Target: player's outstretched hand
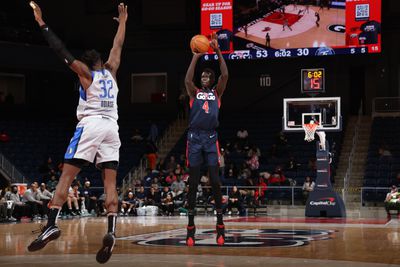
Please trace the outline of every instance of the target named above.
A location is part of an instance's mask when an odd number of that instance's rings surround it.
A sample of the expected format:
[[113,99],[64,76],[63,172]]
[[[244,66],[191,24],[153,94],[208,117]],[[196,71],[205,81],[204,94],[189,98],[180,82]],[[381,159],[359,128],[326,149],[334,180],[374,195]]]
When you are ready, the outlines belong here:
[[33,1],[30,1],[29,5],[32,7],[35,19],[38,23],[41,26],[45,24],[42,18],[42,13],[41,9],[37,3]]
[[214,31],[211,35],[211,40],[210,45],[214,51],[218,50],[219,49],[218,40],[217,34]]
[[112,18],[120,23],[126,23],[126,22],[128,18],[128,6],[123,3],[121,3],[118,6],[118,8],[119,16],[117,17]]

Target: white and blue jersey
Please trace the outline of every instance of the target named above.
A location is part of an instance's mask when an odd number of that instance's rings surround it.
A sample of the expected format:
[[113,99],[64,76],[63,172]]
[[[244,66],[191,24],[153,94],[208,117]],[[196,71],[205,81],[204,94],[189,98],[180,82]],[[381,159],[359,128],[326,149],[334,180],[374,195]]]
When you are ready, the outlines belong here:
[[80,92],[79,105],[77,109],[77,115],[79,122],[65,154],[64,158],[67,160],[76,159],[82,159],[91,162],[96,162],[96,164],[112,161],[119,161],[119,149],[121,144],[118,132],[119,128],[117,123],[118,117],[117,102],[118,88],[117,84],[109,70],[104,69],[92,72],[93,82],[86,91],[80,87]]
[[106,116],[118,121],[118,111],[117,102],[118,88],[117,84],[112,75],[107,69],[102,69],[97,71],[92,71],[92,83],[86,91],[81,87],[79,88],[80,93],[79,104],[77,110],[77,116],[78,120],[88,116],[99,115]]

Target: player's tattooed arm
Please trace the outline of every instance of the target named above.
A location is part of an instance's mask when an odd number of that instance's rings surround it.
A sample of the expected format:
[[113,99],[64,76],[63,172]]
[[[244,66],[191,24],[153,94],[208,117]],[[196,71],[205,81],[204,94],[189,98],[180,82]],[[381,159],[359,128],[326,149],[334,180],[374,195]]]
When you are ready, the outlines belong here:
[[216,89],[218,93],[218,94],[220,98],[225,90],[227,84],[229,73],[228,75],[228,70],[224,59],[218,44],[218,39],[216,34],[215,31],[212,35],[212,39],[210,44],[211,46],[218,56],[218,58],[220,69],[221,74],[219,77]]
[[113,42],[113,46],[110,52],[109,58],[105,64],[106,68],[110,70],[110,71],[113,75],[115,77],[120,64],[121,54],[122,49],[125,37],[126,29],[126,22],[128,18],[128,6],[121,2],[118,6],[118,10],[119,14],[118,18],[114,18],[119,24],[118,29]]
[[187,92],[190,97],[190,98],[194,98],[196,93],[197,88],[196,87],[193,80],[195,69],[198,59],[205,53],[194,53],[189,67],[186,74],[185,79],[185,85]]

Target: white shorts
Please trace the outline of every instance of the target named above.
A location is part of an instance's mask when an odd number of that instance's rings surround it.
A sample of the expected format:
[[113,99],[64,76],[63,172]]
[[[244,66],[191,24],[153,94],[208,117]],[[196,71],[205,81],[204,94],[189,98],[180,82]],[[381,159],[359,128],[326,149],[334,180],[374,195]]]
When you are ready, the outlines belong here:
[[85,117],[78,123],[74,135],[71,140],[64,157],[66,159],[82,159],[93,163],[95,159],[97,164],[112,161],[119,161],[119,149],[121,145],[118,132],[119,127],[116,121],[107,117],[98,115]]

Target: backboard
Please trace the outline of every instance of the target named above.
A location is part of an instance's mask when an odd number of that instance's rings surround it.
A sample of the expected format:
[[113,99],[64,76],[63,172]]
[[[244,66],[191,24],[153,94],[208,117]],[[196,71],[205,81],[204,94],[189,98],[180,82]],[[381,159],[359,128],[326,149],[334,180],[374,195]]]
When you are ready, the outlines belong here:
[[288,132],[304,132],[303,128],[303,124],[308,123],[312,120],[316,123],[318,123],[317,131],[333,132],[337,131],[341,131],[342,125],[340,97],[315,97],[311,98],[285,98],[283,101],[283,131]]

